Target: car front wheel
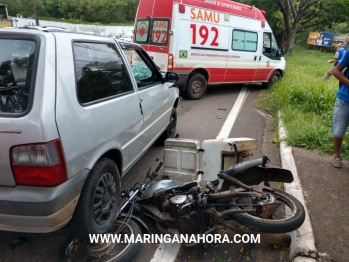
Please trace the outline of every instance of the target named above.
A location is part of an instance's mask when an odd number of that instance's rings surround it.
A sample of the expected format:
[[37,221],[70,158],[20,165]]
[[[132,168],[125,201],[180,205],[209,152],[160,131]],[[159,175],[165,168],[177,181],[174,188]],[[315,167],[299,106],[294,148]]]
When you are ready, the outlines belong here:
[[187,97],[191,100],[197,100],[201,98],[205,93],[207,88],[207,82],[206,78],[202,75],[198,73],[195,74],[189,78],[186,88],[186,93]]
[[262,83],[263,87],[268,88],[272,86],[272,85],[280,80],[281,76],[280,72],[279,71],[275,71],[270,78],[268,82],[266,82]]

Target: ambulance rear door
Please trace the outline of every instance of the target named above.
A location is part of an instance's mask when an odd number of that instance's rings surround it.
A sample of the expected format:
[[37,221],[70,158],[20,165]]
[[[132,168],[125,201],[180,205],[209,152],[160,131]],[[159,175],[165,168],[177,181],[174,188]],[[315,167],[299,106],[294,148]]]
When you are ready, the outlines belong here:
[[173,6],[173,1],[151,0],[141,0],[137,14],[137,19],[135,25],[135,42],[142,45],[160,69],[162,71],[167,71],[169,48],[169,34],[171,26],[171,21]]

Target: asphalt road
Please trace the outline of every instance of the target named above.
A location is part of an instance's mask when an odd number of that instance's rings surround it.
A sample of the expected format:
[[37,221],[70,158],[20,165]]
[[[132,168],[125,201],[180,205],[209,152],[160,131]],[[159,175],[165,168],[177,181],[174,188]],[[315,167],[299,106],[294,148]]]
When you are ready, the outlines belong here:
[[[222,85],[208,88],[207,94],[200,100],[196,101],[182,100],[177,110],[178,118],[177,132],[181,138],[188,138],[200,140],[215,139],[242,89],[242,85]],[[59,247],[69,234],[69,230],[65,229],[49,234],[26,234],[0,231],[0,261],[57,261],[57,255]],[[204,248],[200,246],[192,248],[180,248],[176,261],[214,261],[218,262],[229,261],[288,261],[288,249],[272,245],[262,244],[211,244]],[[280,166],[279,152],[277,147],[272,142],[274,131],[272,119],[256,109],[255,102],[261,90],[261,85],[248,85],[249,93],[238,116],[229,137],[250,137],[258,140],[259,149],[253,152],[252,158],[258,158],[267,153],[273,165]],[[157,142],[122,179],[122,186],[127,189],[138,181],[143,181],[145,175],[150,167],[154,170],[157,165],[163,158],[164,146]],[[159,248],[158,244],[143,244],[133,261],[138,262],[151,261],[155,252]],[[159,233],[154,222],[146,217],[144,220],[153,234]],[[10,245],[14,240],[16,244]]]

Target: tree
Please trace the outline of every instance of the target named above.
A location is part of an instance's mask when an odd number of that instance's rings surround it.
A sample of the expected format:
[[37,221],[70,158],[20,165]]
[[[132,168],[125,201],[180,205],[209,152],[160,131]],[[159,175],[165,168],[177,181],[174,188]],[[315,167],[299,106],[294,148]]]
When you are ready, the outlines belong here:
[[34,16],[36,23],[36,25],[39,25],[38,13],[37,0],[33,0],[33,6]]
[[251,5],[255,5],[258,9],[263,9],[267,11],[267,18],[280,44],[286,48],[286,52],[291,52],[295,44],[296,34],[302,33],[310,29],[321,31],[325,28],[330,28],[335,22],[347,22],[348,20],[349,5],[347,3],[348,0],[271,0],[241,0],[240,2]]
[[321,14],[324,10],[323,5],[324,0],[302,0],[298,1],[290,0],[273,0],[280,9],[280,10],[283,15],[283,19],[285,27],[284,44],[286,48],[286,52],[291,52],[294,46],[297,30],[300,25],[304,27],[310,27],[315,25],[321,23]]

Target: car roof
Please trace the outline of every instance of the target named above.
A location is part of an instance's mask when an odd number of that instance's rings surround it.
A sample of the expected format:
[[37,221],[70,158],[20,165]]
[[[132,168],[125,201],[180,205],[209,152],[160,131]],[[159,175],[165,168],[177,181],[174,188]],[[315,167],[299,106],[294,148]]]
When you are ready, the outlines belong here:
[[6,29],[0,28],[0,32],[4,32],[8,33],[9,32],[14,33],[12,32],[21,33],[29,33],[31,28],[33,33],[42,35],[48,32],[55,34],[67,34],[74,35],[74,34],[78,35],[85,36],[84,38],[85,40],[86,36],[90,36],[97,39],[98,38],[108,39],[114,41],[115,41],[120,44],[123,48],[130,48],[136,50],[140,50],[144,51],[143,47],[139,44],[125,41],[113,38],[111,38],[99,35],[92,34],[81,32],[74,32],[66,30],[62,30],[52,29],[49,27],[40,27],[43,29],[38,30],[38,28],[27,27],[25,28],[21,27],[23,28],[8,28]]
[[45,26],[29,25],[25,25],[27,26],[20,27],[18,28],[27,29],[33,29],[45,31],[71,31],[67,29],[62,27],[54,26]]

